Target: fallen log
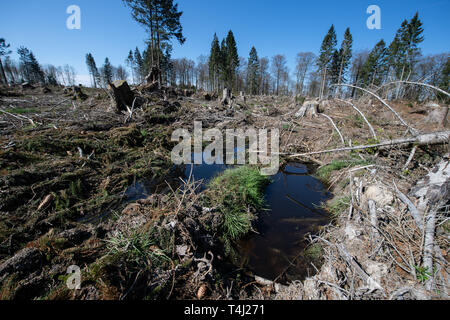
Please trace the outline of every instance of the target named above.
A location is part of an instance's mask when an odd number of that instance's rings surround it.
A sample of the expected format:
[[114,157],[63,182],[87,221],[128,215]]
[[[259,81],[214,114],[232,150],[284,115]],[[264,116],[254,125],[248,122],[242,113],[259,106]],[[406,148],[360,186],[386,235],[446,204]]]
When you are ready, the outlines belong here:
[[379,149],[390,148],[396,146],[407,146],[413,144],[421,146],[426,145],[442,144],[449,143],[450,135],[450,131],[445,131],[441,132],[437,132],[425,134],[421,134],[413,137],[407,138],[403,138],[391,140],[386,140],[376,144],[374,144],[359,146],[340,148],[319,151],[304,153],[287,155],[291,158],[301,157],[320,154],[336,152],[342,152],[356,150],[360,150],[372,148],[381,148]]

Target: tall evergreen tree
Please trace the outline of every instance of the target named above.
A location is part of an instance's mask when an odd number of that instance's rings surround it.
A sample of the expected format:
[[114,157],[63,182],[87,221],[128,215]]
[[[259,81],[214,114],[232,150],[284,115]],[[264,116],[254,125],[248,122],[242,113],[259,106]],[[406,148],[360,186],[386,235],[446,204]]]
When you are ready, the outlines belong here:
[[[144,26],[149,31],[149,37],[148,41],[150,49],[148,53],[149,59],[151,66],[155,65],[162,70],[163,54],[169,48],[167,45],[174,37],[181,45],[186,41],[182,33],[183,30],[180,21],[180,17],[182,16],[182,12],[178,11],[178,5],[173,3],[173,0],[123,0],[125,4],[131,8],[132,16],[136,21]],[[160,76],[164,73],[163,69]]]
[[138,47],[135,48],[134,55],[135,67],[137,79],[139,83],[142,82],[146,75],[145,72],[145,67],[143,58],[140,51]]
[[133,82],[134,83],[136,82],[135,67],[135,62],[133,52],[134,51],[130,50],[126,60],[125,59],[126,64],[129,68],[131,70]]
[[45,76],[37,60],[32,52],[28,49],[24,47],[20,47],[17,52],[18,52],[22,67],[23,71],[23,75],[26,81],[33,83],[39,83],[37,82],[45,83]]
[[211,46],[209,61],[209,75],[211,83],[213,90],[217,90],[218,88],[219,80],[219,76],[221,61],[221,49],[220,47],[218,38],[216,33],[215,32],[214,37]]
[[383,81],[385,77],[387,69],[387,64],[388,58],[386,46],[384,40],[380,40],[375,46],[373,50],[370,53],[367,60],[364,65],[362,69],[361,80],[363,85],[367,86],[380,85]]
[[223,55],[225,64],[224,69],[225,82],[228,87],[232,90],[235,86],[233,85],[236,77],[236,73],[239,66],[239,58],[237,50],[237,45],[232,31],[230,30],[225,41],[225,47],[221,49]]
[[247,88],[248,92],[252,95],[254,95],[258,94],[259,90],[260,78],[260,65],[258,55],[256,50],[253,46],[250,52],[248,61],[247,66]]
[[[338,76],[337,83],[340,84],[346,80],[345,77],[347,71],[350,65],[350,63],[352,56],[352,52],[353,40],[352,35],[349,28],[347,28],[344,35],[344,39],[342,42],[341,47],[339,53],[339,62],[338,66],[339,68],[339,72]],[[340,86],[338,86],[337,89],[337,95],[339,95],[340,90]]]
[[113,68],[109,60],[109,58],[107,58],[106,57],[105,62],[102,68],[103,72],[103,81],[104,79],[105,86],[111,82],[112,82],[113,76]]
[[95,60],[91,53],[88,53],[86,56],[86,63],[88,67],[88,70],[92,78],[92,82],[95,88],[97,88],[97,86],[99,83],[99,78],[100,78],[98,69],[97,68]]
[[318,70],[322,76],[321,84],[320,97],[324,96],[326,89],[326,85],[328,73],[331,66],[332,60],[335,53],[335,49],[337,42],[335,30],[333,25],[332,25],[324,38],[320,49],[320,53],[319,57],[317,61]]
[[6,42],[4,38],[0,38],[0,71],[2,76],[4,80],[4,83],[8,84],[8,80],[5,73],[2,61],[2,57],[5,56],[5,57],[12,53],[12,52],[13,51],[9,50],[10,44],[6,44]]

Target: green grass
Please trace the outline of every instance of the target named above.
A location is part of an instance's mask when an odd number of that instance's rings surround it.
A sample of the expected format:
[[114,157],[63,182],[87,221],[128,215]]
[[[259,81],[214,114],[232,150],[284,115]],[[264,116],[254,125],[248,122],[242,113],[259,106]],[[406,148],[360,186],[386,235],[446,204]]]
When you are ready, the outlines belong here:
[[208,191],[207,200],[212,207],[217,207],[219,211],[223,214],[222,239],[225,245],[226,251],[230,250],[230,245],[244,236],[250,231],[253,215],[248,211],[260,209],[264,202],[264,192],[265,186],[271,181],[268,177],[261,175],[258,169],[249,167],[241,167],[234,169],[228,169],[211,181],[208,186]]
[[156,243],[151,238],[150,234],[143,231],[134,230],[128,233],[119,232],[108,240],[106,240],[109,251],[113,256],[124,256],[127,262],[133,262],[138,266],[145,267],[149,266],[149,263],[154,266],[160,266],[171,260],[161,249],[153,249]]
[[350,168],[355,166],[362,165],[362,166],[371,164],[371,161],[355,158],[350,158],[352,159],[348,159],[334,160],[329,164],[322,167],[317,170],[316,175],[317,177],[323,181],[328,181],[333,171],[337,171],[346,168]]
[[334,199],[325,209],[329,212],[335,217],[339,216],[342,212],[348,208],[350,204],[351,198],[350,196],[345,196],[343,197]]
[[23,114],[34,113],[38,112],[36,108],[9,108],[11,109],[7,109],[6,111],[13,114]]

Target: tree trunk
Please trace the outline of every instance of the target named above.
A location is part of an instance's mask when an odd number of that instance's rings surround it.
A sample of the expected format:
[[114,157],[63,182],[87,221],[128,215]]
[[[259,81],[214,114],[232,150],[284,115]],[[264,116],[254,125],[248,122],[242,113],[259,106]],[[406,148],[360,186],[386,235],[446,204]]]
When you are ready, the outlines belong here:
[[5,73],[1,59],[0,60],[0,70],[4,79],[4,83],[8,85],[8,80]]

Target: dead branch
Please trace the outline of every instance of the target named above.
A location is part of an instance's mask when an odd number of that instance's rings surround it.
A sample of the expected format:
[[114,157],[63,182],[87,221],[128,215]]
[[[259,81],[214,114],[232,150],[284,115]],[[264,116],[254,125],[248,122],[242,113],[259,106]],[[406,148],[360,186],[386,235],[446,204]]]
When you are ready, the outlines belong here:
[[341,133],[336,125],[332,119],[332,118],[327,115],[323,113],[318,113],[321,115],[327,118],[331,123],[339,135],[342,143],[345,147],[345,141],[342,134]]
[[446,95],[450,97],[450,94],[447,92],[437,87],[424,83],[408,81],[393,81],[395,82],[391,82],[384,85],[383,87],[386,86],[393,84],[404,83],[408,84],[417,85],[428,87],[440,92],[441,93]]
[[334,86],[347,86],[353,88],[359,89],[375,97],[376,98],[391,111],[393,112],[395,116],[399,119],[402,124],[408,128],[411,132],[411,133],[415,134],[419,131],[407,124],[405,120],[388,104],[380,97],[376,94],[371,91],[368,90],[360,87],[348,84],[334,84]]
[[394,184],[398,198],[404,203],[408,206],[410,212],[418,228],[422,231],[423,231],[423,219],[422,215],[417,209],[414,204],[410,201],[408,197],[398,190],[397,186]]
[[377,283],[361,266],[355,259],[354,257],[349,254],[345,248],[345,246],[341,244],[336,244],[337,247],[341,256],[347,263],[348,264],[353,267],[355,271],[365,283],[369,285],[370,289],[378,289],[383,290],[383,289],[380,284]]
[[416,144],[411,151],[411,152],[407,160],[407,161],[402,169],[404,172],[407,169],[413,158],[418,147]]
[[369,198],[368,205],[369,209],[371,226],[372,226],[373,237],[375,241],[375,243],[379,236],[378,231],[378,222],[377,215],[376,204],[374,200],[370,199]]
[[337,100],[350,105],[354,109],[360,114],[368,126],[370,130],[373,137],[377,140],[377,137],[374,129],[363,113],[353,104],[347,101],[340,99],[335,99]]
[[426,134],[422,134],[414,137],[389,140],[383,141],[377,144],[375,144],[360,146],[340,148],[318,151],[306,153],[298,154],[292,154],[288,156],[291,158],[301,157],[319,154],[357,150],[360,150],[372,148],[388,148],[396,146],[416,144],[420,146],[421,145],[427,145],[448,143],[450,136],[450,131],[445,131],[441,132],[437,132]]

